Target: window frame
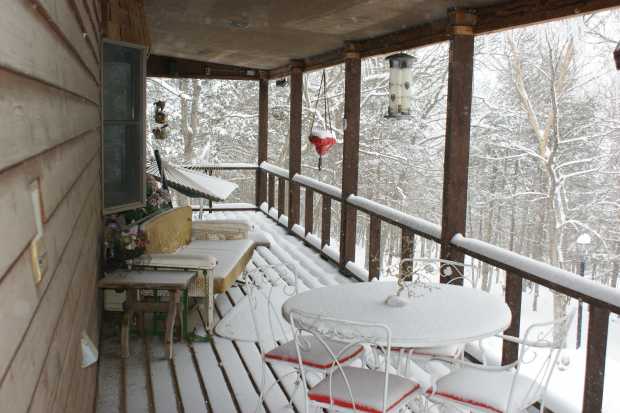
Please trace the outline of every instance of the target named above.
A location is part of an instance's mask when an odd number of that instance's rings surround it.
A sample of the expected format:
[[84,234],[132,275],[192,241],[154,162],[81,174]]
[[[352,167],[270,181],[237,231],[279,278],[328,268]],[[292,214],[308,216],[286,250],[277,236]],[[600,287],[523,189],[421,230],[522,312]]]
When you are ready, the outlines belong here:
[[[131,210],[144,207],[146,203],[146,132],[145,128],[146,122],[146,71],[147,51],[145,46],[107,38],[103,38],[101,42],[100,51],[101,60],[100,71],[101,86],[100,89],[100,122],[101,126],[100,130],[101,146],[101,171],[100,175],[101,183],[101,203],[103,215],[107,215]],[[138,175],[140,189],[138,201],[107,207],[105,205],[105,128],[106,124],[110,124],[137,125],[138,129],[137,135],[141,142],[139,152],[138,161],[142,166],[141,171]],[[140,54],[138,73],[141,77],[137,82],[138,89],[137,102],[139,106],[138,115],[138,119],[134,121],[121,121],[115,120],[105,121],[104,116],[104,75],[103,73],[105,65],[104,56],[104,46],[107,44],[130,48],[138,50]]]

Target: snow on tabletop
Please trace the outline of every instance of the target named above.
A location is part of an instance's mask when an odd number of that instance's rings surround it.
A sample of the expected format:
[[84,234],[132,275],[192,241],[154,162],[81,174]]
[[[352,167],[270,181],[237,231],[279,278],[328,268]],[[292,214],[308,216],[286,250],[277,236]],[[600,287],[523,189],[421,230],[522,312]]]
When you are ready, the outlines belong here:
[[355,195],[351,195],[347,198],[347,202],[355,206],[375,214],[381,216],[408,227],[420,233],[435,239],[439,239],[441,236],[441,227],[438,225],[430,222],[423,219],[411,216],[395,209],[378,203],[363,197]]
[[492,260],[504,263],[521,271],[532,274],[540,278],[569,289],[615,306],[620,308],[620,290],[605,286],[572,273],[553,266],[518,254],[513,252],[487,243],[479,240],[464,237],[462,234],[456,234],[450,242],[456,246],[487,257]]
[[341,189],[337,187],[317,180],[304,175],[294,174],[293,181],[322,193],[324,193],[334,198],[339,199],[342,197],[342,193]]
[[260,164],[260,168],[265,171],[272,174],[282,177],[287,178],[289,177],[289,171],[285,169],[269,163],[264,161]]
[[296,224],[294,224],[291,231],[302,238],[306,237],[305,236],[305,229],[303,226]]
[[348,261],[346,265],[346,269],[362,280],[368,281],[369,277],[369,271],[359,265],[351,261]]
[[333,247],[329,245],[325,245],[322,249],[322,252],[326,254],[328,257],[337,262],[339,262],[339,251],[337,250]]

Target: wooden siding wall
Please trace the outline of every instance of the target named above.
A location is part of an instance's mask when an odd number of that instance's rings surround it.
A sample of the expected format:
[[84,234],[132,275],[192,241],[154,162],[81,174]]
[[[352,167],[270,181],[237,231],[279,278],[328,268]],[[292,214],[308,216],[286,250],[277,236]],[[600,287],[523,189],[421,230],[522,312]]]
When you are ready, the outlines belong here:
[[[100,120],[100,27],[102,15],[99,0],[13,0],[3,3],[0,17],[0,173],[0,410],[8,412],[92,412],[96,390],[96,365],[81,369],[80,333],[85,330],[97,344],[99,331],[98,295],[95,286],[99,263],[101,235]],[[45,242],[48,253],[48,269],[40,283],[34,283],[29,244],[37,232],[29,186],[39,179]]]

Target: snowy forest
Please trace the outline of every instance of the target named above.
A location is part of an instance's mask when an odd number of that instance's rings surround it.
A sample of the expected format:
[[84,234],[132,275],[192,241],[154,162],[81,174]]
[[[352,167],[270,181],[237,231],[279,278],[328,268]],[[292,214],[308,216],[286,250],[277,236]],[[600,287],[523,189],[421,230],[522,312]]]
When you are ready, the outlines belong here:
[[[620,76],[614,67],[613,51],[620,34],[620,12],[605,12],[587,16],[476,37],[467,220],[467,236],[481,239],[530,257],[576,272],[581,259],[587,254],[586,276],[617,288],[620,259]],[[403,119],[386,118],[388,98],[388,66],[383,55],[362,60],[362,74],[359,194],[414,216],[441,224],[441,214],[448,61],[448,43],[406,51],[414,57],[412,117]],[[165,99],[169,115],[170,137],[162,142],[149,139],[150,154],[157,147],[165,158],[179,164],[257,163],[258,82],[213,80],[149,78],[147,84],[148,103]],[[319,89],[323,71],[304,73],[302,148],[302,174],[341,187],[344,65],[326,69],[328,112],[338,143],[324,159],[321,172],[317,167],[317,155],[307,139],[314,118],[316,125],[329,127]],[[288,168],[289,88],[271,81],[269,91],[269,163]],[[235,201],[254,203],[254,172],[234,171],[220,175],[241,185]],[[385,266],[400,255],[400,230],[383,225],[382,250]],[[475,261],[474,266],[478,287],[491,291],[500,279],[497,269]],[[369,218],[359,213],[357,235],[359,262],[364,263]],[[438,245],[421,240],[416,247],[416,255],[436,256]],[[337,245],[339,230],[339,204],[332,203],[332,240]],[[592,239],[588,251],[578,251],[576,240],[584,232]],[[537,307],[538,286],[531,286],[534,292],[532,306]]]

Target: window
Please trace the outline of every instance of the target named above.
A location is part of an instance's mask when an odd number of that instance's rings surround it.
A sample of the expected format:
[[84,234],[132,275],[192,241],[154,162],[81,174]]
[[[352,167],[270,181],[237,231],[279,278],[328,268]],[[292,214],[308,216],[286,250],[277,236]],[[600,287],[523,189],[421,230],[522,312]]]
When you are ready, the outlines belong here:
[[144,205],[145,195],[145,133],[144,125],[145,107],[145,57],[144,50],[141,46],[104,41],[103,49],[103,161],[104,213],[112,213],[136,208]]

